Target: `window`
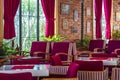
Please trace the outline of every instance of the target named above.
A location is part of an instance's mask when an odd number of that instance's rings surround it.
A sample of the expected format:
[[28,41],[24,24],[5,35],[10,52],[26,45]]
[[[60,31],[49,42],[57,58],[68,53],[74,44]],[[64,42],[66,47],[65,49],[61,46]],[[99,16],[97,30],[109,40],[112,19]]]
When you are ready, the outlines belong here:
[[[106,39],[105,36],[106,32],[105,34],[106,30],[105,32],[106,28],[106,23],[104,10],[104,3],[102,6],[102,14],[101,23],[101,27],[102,31],[101,29],[102,33],[102,39],[105,40]],[[103,2],[104,2],[104,1],[103,0]]]
[[42,35],[43,37],[45,30],[44,32],[45,26],[45,17],[43,12],[42,9],[41,2],[40,4],[39,0],[21,0],[21,5],[20,5],[18,10],[16,14],[15,21],[16,35],[15,42],[18,43],[19,46],[22,47],[22,50],[29,51],[31,46],[31,42],[34,41],[38,40],[38,42],[41,38]]

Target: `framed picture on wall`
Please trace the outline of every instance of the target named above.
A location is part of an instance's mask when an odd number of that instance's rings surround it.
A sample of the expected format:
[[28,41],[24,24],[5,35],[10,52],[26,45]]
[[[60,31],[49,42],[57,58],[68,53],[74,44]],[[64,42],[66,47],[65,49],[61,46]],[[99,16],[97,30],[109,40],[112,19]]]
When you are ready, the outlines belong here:
[[76,8],[73,13],[73,19],[74,21],[78,21],[78,10]]
[[114,26],[113,29],[115,31],[119,30],[119,26]]
[[91,16],[91,11],[90,7],[87,7],[86,10],[86,16]]
[[120,21],[120,12],[116,12],[115,17],[116,17],[116,21]]
[[70,14],[70,4],[62,3],[61,4],[61,14]]
[[91,26],[91,23],[88,21],[87,20],[86,27],[86,33],[90,33],[91,29],[90,31],[91,27],[90,29]]
[[63,19],[62,24],[64,30],[67,29],[68,29],[68,23],[67,19]]
[[78,31],[77,27],[72,26],[71,29],[72,34],[73,33],[77,33]]

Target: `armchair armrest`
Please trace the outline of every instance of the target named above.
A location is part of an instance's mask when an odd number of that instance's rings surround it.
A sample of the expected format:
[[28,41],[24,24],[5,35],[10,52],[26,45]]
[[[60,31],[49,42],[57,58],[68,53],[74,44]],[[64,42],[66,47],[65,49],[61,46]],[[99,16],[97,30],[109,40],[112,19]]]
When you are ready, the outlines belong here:
[[62,53],[58,53],[54,54],[57,56],[58,55],[65,55],[69,57],[67,61],[62,61],[62,64],[65,65],[69,65],[72,61],[73,56],[67,53],[66,53],[60,52]]
[[75,53],[74,56],[74,60],[77,60],[80,55],[88,55],[86,56],[91,57],[92,53],[91,51],[77,51],[76,55]]
[[37,51],[39,52],[35,52],[34,51],[33,56],[38,56],[40,54],[44,54],[49,55],[49,53],[43,52]]
[[71,60],[73,56],[71,54],[60,52],[62,53],[57,53],[54,55],[65,55],[70,57]]
[[49,61],[49,53],[43,52],[34,52],[33,56],[34,56],[38,57],[40,53],[41,54],[44,54],[45,56],[45,58],[41,58],[40,60],[45,61]]
[[[94,51],[95,52],[104,52],[105,49],[101,48],[95,48]],[[99,50],[100,50],[101,51],[99,51]]]
[[114,53],[117,54],[119,53],[116,52],[120,51],[120,48],[118,48],[114,50]]

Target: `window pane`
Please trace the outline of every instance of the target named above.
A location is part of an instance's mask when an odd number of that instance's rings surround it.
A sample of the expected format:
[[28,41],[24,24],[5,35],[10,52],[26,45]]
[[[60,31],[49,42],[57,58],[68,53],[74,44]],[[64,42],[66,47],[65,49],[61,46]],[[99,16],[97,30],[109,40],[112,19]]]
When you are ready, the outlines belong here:
[[45,34],[45,18],[42,7],[41,2],[40,0],[39,13],[39,26],[40,36],[39,34],[40,37],[39,37],[41,41],[41,35],[42,36],[46,35]]
[[39,27],[40,31],[39,29],[40,33],[40,39],[41,41],[41,36],[44,36],[45,34],[45,18],[40,18],[39,21],[39,25],[40,29]]
[[[38,1],[40,0],[25,0],[21,0],[21,15],[19,13],[20,10],[18,10],[15,18],[15,24],[17,37],[16,38],[17,44],[19,44],[21,42],[22,51],[23,50],[29,51],[31,46],[32,41],[36,41],[37,39],[37,33],[41,34],[39,36],[39,38],[44,35],[45,23],[45,19],[44,14],[42,10],[41,3],[39,3],[39,20],[37,21],[37,2]],[[19,26],[20,16],[21,18],[21,24],[22,22],[21,26],[20,26]],[[20,38],[20,27],[21,27],[22,30],[21,31],[21,35],[22,35]],[[37,22],[40,22],[39,23],[39,25],[37,25]],[[39,27],[39,30],[37,30],[37,27]],[[21,37],[21,41],[19,41],[20,39]]]
[[15,41],[15,45],[20,45],[18,44],[19,42],[19,26],[20,28],[19,23],[19,7],[18,10],[16,13],[15,20],[14,18],[15,26],[15,30],[16,34]]
[[37,25],[37,21],[36,17],[31,17],[30,20],[30,28],[29,26],[30,34],[29,32],[30,36],[31,37],[37,37],[36,27]]
[[23,43],[22,48],[22,49],[26,51],[30,51],[32,41],[35,41],[37,39],[35,38],[22,38]]

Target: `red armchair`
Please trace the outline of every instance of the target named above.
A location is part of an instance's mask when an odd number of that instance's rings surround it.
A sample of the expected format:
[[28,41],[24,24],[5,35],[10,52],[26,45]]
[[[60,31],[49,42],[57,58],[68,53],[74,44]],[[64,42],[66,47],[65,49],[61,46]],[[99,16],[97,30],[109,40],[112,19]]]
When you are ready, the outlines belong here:
[[[21,56],[15,57],[19,60],[12,60],[13,63],[17,64],[21,63],[19,64],[33,64],[31,63],[35,64],[38,63],[36,64],[41,63],[48,63],[49,61],[49,57],[50,43],[49,42],[41,41],[36,41],[32,42],[32,43],[30,51],[30,56],[32,57],[27,59],[29,60],[25,60],[21,59],[23,60],[20,59],[24,57],[25,56],[19,57]],[[34,57],[39,57],[35,59],[36,58],[31,58]],[[40,62],[39,63],[39,61],[40,61]]]
[[74,55],[75,61],[77,57],[80,56],[91,56],[91,53],[94,52],[101,52],[105,47],[105,41],[103,40],[90,40],[89,47],[90,48],[86,51],[83,51],[81,50],[77,52],[78,53]]
[[93,57],[100,57],[98,56],[103,57],[116,57],[120,55],[120,40],[110,40],[107,45],[106,52],[103,52],[99,54],[92,54]]
[[71,62],[72,62],[72,55],[73,43],[69,42],[52,42],[51,45],[51,55],[56,55],[54,56],[58,55],[57,56],[59,55],[61,60],[63,64],[67,64]]

